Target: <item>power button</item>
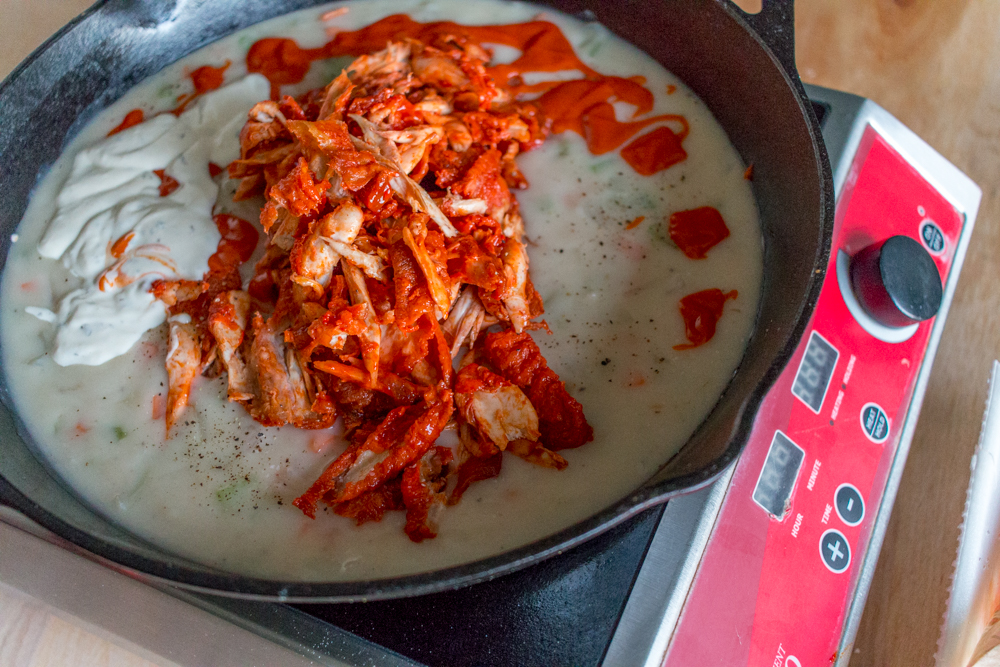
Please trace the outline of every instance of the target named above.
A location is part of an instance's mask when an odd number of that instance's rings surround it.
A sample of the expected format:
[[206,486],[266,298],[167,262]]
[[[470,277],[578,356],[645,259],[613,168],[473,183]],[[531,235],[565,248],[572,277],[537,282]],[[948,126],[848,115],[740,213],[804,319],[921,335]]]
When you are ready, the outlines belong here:
[[850,265],[850,279],[853,290],[865,311],[882,324],[892,327],[904,327],[932,318],[938,311],[942,302],[943,290],[940,275],[934,262],[925,248],[918,242],[908,236],[897,235],[866,247],[853,256]]

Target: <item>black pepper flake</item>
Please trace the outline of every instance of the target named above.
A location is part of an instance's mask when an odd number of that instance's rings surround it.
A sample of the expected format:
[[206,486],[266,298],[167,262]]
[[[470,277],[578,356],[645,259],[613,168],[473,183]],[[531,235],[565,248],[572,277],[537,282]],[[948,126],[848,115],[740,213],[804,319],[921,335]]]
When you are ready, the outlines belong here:
[[610,358],[605,358],[605,359],[601,361],[601,365],[604,366],[608,365],[610,362],[611,361]]

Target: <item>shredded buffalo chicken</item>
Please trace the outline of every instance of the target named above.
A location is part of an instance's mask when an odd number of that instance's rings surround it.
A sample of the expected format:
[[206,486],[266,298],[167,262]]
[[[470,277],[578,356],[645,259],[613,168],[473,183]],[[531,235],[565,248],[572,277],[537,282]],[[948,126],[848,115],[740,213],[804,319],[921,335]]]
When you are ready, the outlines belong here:
[[[340,417],[349,446],[294,503],[312,518],[320,502],[358,523],[380,520],[386,511],[405,510],[407,535],[415,542],[436,536],[435,512],[457,501],[472,483],[499,475],[504,452],[556,470],[568,464],[557,451],[580,446],[594,437],[580,406],[545,360],[528,332],[541,327],[542,303],[529,275],[522,219],[511,190],[528,186],[514,159],[542,142],[549,132],[533,104],[517,101],[484,72],[490,55],[478,46],[453,37],[440,37],[428,45],[414,40],[390,43],[385,50],[360,57],[324,89],[255,105],[241,133],[241,158],[228,165],[228,176],[239,180],[237,198],[265,197],[259,221],[269,241],[246,290],[239,279],[239,258],[215,262],[203,282],[158,283],[154,291],[170,309],[169,390],[166,411],[168,435],[184,408],[195,375],[227,372],[229,400],[239,402],[261,425],[327,429]],[[444,428],[458,429],[458,449],[435,445]]]

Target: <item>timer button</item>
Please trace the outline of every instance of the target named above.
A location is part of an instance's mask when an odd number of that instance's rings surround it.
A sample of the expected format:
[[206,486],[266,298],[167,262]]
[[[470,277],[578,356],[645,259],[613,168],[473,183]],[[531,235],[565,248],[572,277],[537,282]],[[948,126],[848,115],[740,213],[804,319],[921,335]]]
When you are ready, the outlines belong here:
[[865,508],[863,499],[859,491],[852,485],[846,483],[839,486],[835,493],[835,507],[838,515],[843,522],[849,526],[856,526],[861,523],[865,513]]
[[892,327],[904,327],[932,318],[940,308],[943,293],[941,279],[933,259],[920,243],[909,236],[891,236],[883,242],[869,245],[853,256],[850,263],[850,279],[853,290],[864,310],[882,324]]
[[845,572],[849,567],[851,560],[851,554],[850,547],[845,536],[835,529],[829,529],[822,534],[820,542],[820,552],[823,563],[830,571],[837,574]]

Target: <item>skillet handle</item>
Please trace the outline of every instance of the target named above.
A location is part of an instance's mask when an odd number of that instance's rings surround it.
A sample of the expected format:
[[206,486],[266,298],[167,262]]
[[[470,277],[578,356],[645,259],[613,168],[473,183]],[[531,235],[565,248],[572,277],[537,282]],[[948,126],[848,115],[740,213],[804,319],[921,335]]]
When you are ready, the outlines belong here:
[[762,0],[762,10],[756,14],[749,14],[741,11],[745,20],[770,49],[785,71],[793,80],[798,78],[795,62],[794,17],[794,0]]

